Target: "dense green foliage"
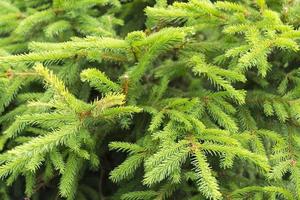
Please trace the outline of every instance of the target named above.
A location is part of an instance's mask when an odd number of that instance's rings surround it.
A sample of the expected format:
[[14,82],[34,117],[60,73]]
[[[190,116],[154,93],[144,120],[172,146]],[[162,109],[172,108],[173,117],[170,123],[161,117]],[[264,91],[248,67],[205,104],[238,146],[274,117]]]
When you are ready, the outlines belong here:
[[248,199],[300,200],[300,28],[300,0],[249,0],[229,1],[192,0],[186,1],[142,0],[0,0],[0,179],[0,200],[12,199],[55,200],[59,199],[78,200],[163,200]]

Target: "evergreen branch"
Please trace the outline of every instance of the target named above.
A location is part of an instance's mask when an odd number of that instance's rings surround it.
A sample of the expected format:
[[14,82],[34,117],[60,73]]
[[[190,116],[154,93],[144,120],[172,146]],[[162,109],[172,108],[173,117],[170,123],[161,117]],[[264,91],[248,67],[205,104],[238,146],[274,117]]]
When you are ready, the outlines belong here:
[[[197,75],[199,75],[204,74],[211,82],[217,86],[217,88],[222,88],[226,90],[239,104],[243,104],[245,101],[245,92],[243,91],[239,91],[233,88],[233,86],[220,75],[223,75],[228,76],[230,73],[216,67],[208,65],[205,61],[203,57],[198,57],[194,56],[191,58],[192,68],[193,72]],[[245,80],[242,76],[236,73],[236,79],[234,80]],[[231,78],[234,78],[234,75],[232,73]]]
[[110,91],[113,92],[118,92],[121,90],[119,85],[111,81],[105,74],[100,71],[96,69],[88,69],[83,71],[82,71],[80,76],[81,76],[82,81],[86,81],[90,83],[91,86],[96,88],[99,92],[103,92],[106,93]]
[[194,169],[196,173],[197,179],[198,190],[204,194],[206,198],[210,198],[215,200],[223,198],[222,197],[222,195],[219,190],[219,186],[216,179],[212,174],[211,168],[208,164],[206,157],[198,150],[193,150],[192,164],[193,164],[195,168]]
[[287,190],[283,188],[274,186],[267,186],[263,187],[255,186],[249,186],[251,187],[247,187],[240,189],[239,189],[233,192],[232,195],[234,197],[243,197],[246,193],[255,192],[263,192],[273,194],[277,194],[282,197],[288,200],[292,200],[293,199],[293,195]]

